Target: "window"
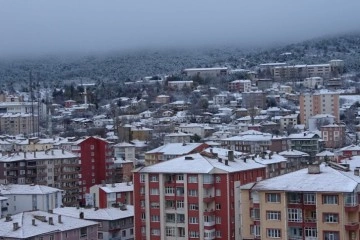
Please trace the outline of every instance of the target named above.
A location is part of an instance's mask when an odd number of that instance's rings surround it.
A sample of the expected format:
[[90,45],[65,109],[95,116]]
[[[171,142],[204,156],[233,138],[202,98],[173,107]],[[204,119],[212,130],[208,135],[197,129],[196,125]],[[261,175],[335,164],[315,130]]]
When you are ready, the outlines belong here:
[[151,229],[151,235],[158,236],[160,236],[160,229]]
[[159,189],[157,188],[151,188],[150,191],[150,195],[159,195]]
[[260,235],[260,225],[251,225],[250,228],[250,233],[256,237],[259,237]]
[[98,235],[98,239],[103,239],[103,233],[99,232]]
[[189,233],[189,237],[192,238],[199,238],[199,232],[195,231],[190,231]]
[[141,213],[141,220],[144,221],[146,220],[146,213],[142,212],[144,213]]
[[301,222],[302,220],[302,209],[289,208],[288,211],[288,221],[291,222]]
[[150,205],[151,208],[155,208],[156,209],[160,208],[160,203],[158,202],[151,202]]
[[175,236],[175,227],[166,227],[165,231],[166,229],[166,236]]
[[216,206],[216,210],[221,210],[221,204],[217,203]]
[[190,217],[189,219],[189,223],[192,224],[198,224],[198,218],[196,217]]
[[180,208],[184,208],[184,201],[182,200],[178,201],[176,201],[176,207],[182,209]]
[[132,227],[130,230],[130,235],[133,235],[134,233],[134,231]]
[[312,237],[316,238],[317,236],[317,229],[315,228],[310,228],[306,227],[305,230],[305,237]]
[[197,195],[197,190],[193,189],[190,189],[188,192],[188,196],[196,197]]
[[158,182],[158,176],[157,175],[153,175],[150,177],[150,181],[153,182]]
[[177,181],[183,181],[184,180],[184,176],[182,173],[181,175],[177,175],[176,178]]
[[189,210],[198,210],[199,209],[197,204],[189,204]]
[[173,195],[175,193],[175,189],[172,187],[167,187],[169,186],[165,187],[165,194],[168,195]]
[[160,220],[160,216],[158,215],[152,215],[150,220],[152,221],[150,222],[159,222]]
[[191,183],[197,183],[197,176],[189,176],[188,178],[188,182]]
[[80,236],[82,237],[86,237],[87,235],[87,228],[85,227],[81,228],[80,229]]
[[216,176],[216,183],[220,183],[221,181],[221,177],[220,176]]
[[141,200],[140,203],[141,208],[145,208],[145,201],[143,200]]
[[338,204],[338,195],[323,195],[323,204]]
[[216,231],[215,234],[217,238],[221,238],[222,236],[221,231]]
[[322,234],[324,235],[324,239],[327,240],[340,240],[339,233],[340,232],[330,232],[326,231]]
[[216,225],[217,224],[221,224],[221,217],[216,217],[215,220]]
[[267,202],[278,203],[280,203],[280,194],[276,193],[268,193],[267,192],[266,197]]
[[250,214],[252,219],[255,220],[259,220],[260,218],[260,209],[258,208],[254,208],[250,210]]
[[311,205],[316,204],[316,195],[313,193],[305,193],[304,196],[304,204]]
[[209,174],[204,174],[203,177],[203,183],[206,184],[210,184],[214,182],[214,176]]
[[279,229],[267,229],[267,237],[272,238],[280,238],[281,236],[281,230]]
[[94,150],[94,145],[90,145],[90,149],[93,150]]
[[323,216],[323,221],[329,223],[338,223],[339,218],[337,213],[324,213]]
[[145,174],[140,174],[140,182],[143,183],[145,182]]
[[220,189],[216,189],[216,196],[221,196],[221,190]]
[[266,214],[266,219],[269,220],[280,220],[281,218],[281,212],[279,211],[267,211]]
[[122,232],[122,237],[126,237],[126,231],[124,229]]

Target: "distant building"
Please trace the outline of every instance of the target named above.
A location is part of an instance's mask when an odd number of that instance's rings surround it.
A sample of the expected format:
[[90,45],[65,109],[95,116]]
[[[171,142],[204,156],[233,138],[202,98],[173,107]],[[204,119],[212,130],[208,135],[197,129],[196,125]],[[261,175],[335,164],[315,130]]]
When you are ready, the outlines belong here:
[[167,84],[170,89],[180,90],[184,88],[185,87],[192,88],[193,86],[193,81],[168,81]]
[[24,134],[26,134],[24,135],[36,133],[39,131],[38,124],[39,120],[38,115],[34,115],[23,113],[2,113],[4,114],[0,114],[0,132],[3,134],[15,135]]
[[299,133],[291,134],[287,137],[290,142],[290,149],[296,150],[307,153],[310,157],[312,161],[313,160],[316,154],[323,150],[323,145],[321,141],[318,141],[321,139],[319,135],[315,133],[309,133],[305,132],[303,133]]
[[317,77],[330,78],[331,76],[331,65],[329,64],[316,64],[312,65],[305,65],[279,66],[274,68],[273,72],[273,76],[275,80],[283,80],[298,79],[302,79],[310,77]]
[[253,91],[249,92],[246,92],[242,93],[242,107],[245,108],[250,109],[248,108],[253,108],[257,107],[258,108],[265,109],[266,107],[266,94],[262,91]]
[[169,103],[170,101],[170,96],[166,95],[158,95],[156,98],[156,103],[165,104]]
[[235,80],[229,83],[228,86],[228,90],[231,92],[246,92],[250,91],[251,87],[251,80],[245,79],[247,80]]
[[324,140],[324,144],[325,148],[335,148],[335,149],[339,148],[344,147],[346,138],[346,129],[345,125],[330,124],[321,127],[322,139]]
[[266,90],[272,88],[274,81],[271,79],[258,79],[256,83],[258,88],[258,89],[262,90]]
[[317,89],[319,87],[324,85],[324,83],[323,78],[319,77],[308,77],[310,78],[305,78],[303,82],[302,83],[304,87],[312,89]]
[[337,123],[340,119],[339,104],[339,94],[332,92],[317,92],[315,93],[311,93],[301,94],[299,99],[300,111],[300,124],[307,124],[307,120],[312,116],[319,114],[330,114],[334,116]]
[[164,136],[164,144],[173,143],[188,143],[192,140],[191,139],[192,134],[185,133],[181,132],[174,132],[176,133],[171,133]]
[[216,68],[216,67],[214,68],[188,68],[183,70],[183,72],[186,76],[191,77],[199,76],[200,77],[216,77],[225,76],[229,74],[229,69],[226,67],[222,67]]

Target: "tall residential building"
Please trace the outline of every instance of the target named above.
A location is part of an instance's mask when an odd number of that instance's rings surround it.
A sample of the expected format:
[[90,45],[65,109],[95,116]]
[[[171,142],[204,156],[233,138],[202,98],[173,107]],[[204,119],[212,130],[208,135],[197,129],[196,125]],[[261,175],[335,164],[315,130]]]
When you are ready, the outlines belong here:
[[346,167],[339,164],[330,164],[330,166],[314,164],[316,165],[310,165],[306,168],[295,172],[243,186],[241,191],[242,209],[242,239],[298,239],[313,240],[317,239],[330,240],[346,240],[359,239],[359,203],[358,201],[360,180],[358,168],[353,172]]
[[80,175],[80,189],[79,187],[80,194],[79,198],[81,203],[85,205],[85,196],[89,193],[90,187],[96,184],[101,184],[103,181],[110,182],[112,181],[114,159],[113,158],[113,150],[112,143],[104,139],[97,137],[90,137],[83,139],[79,140],[73,143],[72,148],[73,152],[79,155],[81,168]]
[[134,177],[135,239],[140,240],[150,239],[154,240],[167,239],[176,239],[180,240],[191,239],[240,239],[241,224],[239,220],[241,215],[240,208],[240,185],[256,181],[265,177],[265,166],[249,159],[234,159],[233,151],[227,151],[227,156],[209,153],[187,155],[135,170]]
[[14,184],[35,184],[51,186],[64,190],[64,195],[62,196],[63,204],[66,206],[74,206],[78,204],[79,186],[79,179],[80,165],[78,156],[70,152],[59,149],[53,149],[53,150],[29,152],[19,152],[6,154],[0,157],[0,183],[5,184],[13,183]]
[[339,94],[332,92],[319,92],[315,93],[311,93],[301,94],[299,99],[300,109],[300,120],[301,124],[307,124],[309,117],[319,114],[329,114],[335,117],[336,122],[339,122],[340,118],[339,107]]
[[0,133],[3,134],[15,135],[24,134],[31,134],[37,132],[38,132],[38,115],[34,115],[25,113],[2,113],[4,114],[0,114]]

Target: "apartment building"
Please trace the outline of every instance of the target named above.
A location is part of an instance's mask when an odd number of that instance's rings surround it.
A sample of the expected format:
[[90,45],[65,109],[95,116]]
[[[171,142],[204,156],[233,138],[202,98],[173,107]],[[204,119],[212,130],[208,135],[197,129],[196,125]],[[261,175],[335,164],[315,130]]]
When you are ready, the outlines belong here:
[[94,202],[93,206],[101,208],[109,208],[116,204],[118,205],[120,204],[133,205],[133,197],[134,185],[130,182],[126,182],[122,183],[118,183],[106,184],[104,183],[100,185],[95,185],[90,188],[90,194],[94,196]]
[[134,192],[135,224],[135,239],[139,240],[144,239],[177,239],[181,240],[190,239],[240,239],[240,221],[238,221],[240,214],[240,184],[245,184],[265,177],[265,167],[251,160],[234,159],[232,151],[228,151],[228,156],[215,155],[207,153],[205,155],[195,154],[180,157],[154,165],[141,168],[134,171],[134,189],[138,190]]
[[247,79],[243,80],[235,80],[229,83],[228,86],[228,90],[231,92],[247,92],[251,90],[251,80]]
[[216,77],[225,76],[229,74],[229,69],[226,67],[215,67],[213,68],[188,68],[183,70],[183,74],[184,74],[189,77],[194,77],[196,76],[205,78],[206,77]]
[[344,147],[346,138],[346,129],[345,125],[331,124],[320,127],[321,128],[322,138],[324,141],[324,147],[327,148],[339,148]]
[[314,160],[313,159],[317,153],[321,152],[323,148],[323,144],[322,141],[319,141],[321,138],[318,134],[309,132],[309,133],[305,132],[303,133],[298,133],[290,134],[288,137],[288,141],[290,141],[290,149],[297,150],[309,154],[311,160]]
[[164,137],[164,144],[173,143],[189,143],[191,140],[191,136],[193,135],[181,132],[176,132],[174,133],[166,134]]
[[71,148],[72,152],[78,155],[80,160],[80,184],[79,188],[80,196],[79,196],[81,204],[85,204],[85,196],[89,193],[90,187],[96,184],[100,184],[104,181],[110,182],[112,181],[114,160],[113,154],[113,143],[101,138],[97,137],[90,137],[78,140],[73,143]]
[[80,165],[78,156],[70,152],[60,149],[52,149],[52,150],[32,152],[20,152],[5,154],[0,157],[0,184],[36,184],[50,186],[64,190],[63,203],[66,206],[73,206],[78,204],[79,188],[79,180],[81,179],[80,170]]
[[25,113],[4,113],[0,114],[0,132],[3,134],[16,135],[23,134],[28,135],[26,134],[31,134],[35,132],[38,132],[38,122],[39,120],[38,115],[34,115]]
[[19,213],[26,211],[39,210],[44,211],[48,211],[61,206],[62,204],[62,195],[63,191],[59,189],[46,186],[42,185],[34,185],[11,184],[5,185],[0,185],[0,192],[2,196],[8,198],[2,202],[1,207],[2,210],[1,217],[3,217],[9,214],[11,215]]
[[316,64],[312,65],[300,65],[284,66],[280,66],[274,67],[273,72],[273,76],[275,80],[283,80],[298,79],[302,79],[310,77],[320,77],[327,78],[331,77],[331,73],[332,73],[330,64]]
[[308,119],[312,116],[319,114],[329,114],[334,116],[337,123],[340,119],[339,104],[339,94],[332,92],[317,92],[315,93],[309,93],[301,94],[299,99],[300,111],[300,124],[307,124]]
[[243,207],[242,221],[243,225],[242,230],[242,239],[285,239],[296,240],[300,239],[313,240],[318,239],[331,240],[350,240],[359,238],[359,212],[358,193],[360,179],[358,169],[353,172],[347,168],[338,164],[335,167],[342,170],[337,170],[330,166],[314,164],[307,168],[291,173],[247,185],[242,187],[241,196]]
[[97,223],[98,227],[98,234],[93,238],[79,238],[82,239],[86,239],[90,240],[94,239],[115,240],[134,240],[134,220],[133,222],[134,214],[134,210],[133,206],[127,205],[121,205],[120,207],[108,208],[101,209],[95,208],[83,208],[67,207],[54,209],[53,212],[62,216],[77,218],[81,215],[84,220],[90,220]]
[[255,130],[249,130],[239,134],[238,136],[222,139],[220,140],[222,146],[228,149],[247,153],[251,153],[255,154],[257,153],[264,152],[270,149],[272,137],[272,135],[267,133],[263,133]]
[[266,105],[266,94],[262,91],[253,91],[249,92],[243,92],[242,95],[242,107],[248,109],[258,108],[265,109]]
[[295,127],[296,124],[297,126],[298,120],[298,114],[290,114],[285,116],[279,117],[280,129],[283,130],[290,129]]
[[30,212],[25,212],[4,218],[0,219],[1,224],[0,233],[0,238],[5,240],[26,239],[42,239],[46,240],[57,239],[72,239],[70,240],[98,239],[98,222],[86,220],[78,216],[76,217],[70,217],[43,211],[32,211]]

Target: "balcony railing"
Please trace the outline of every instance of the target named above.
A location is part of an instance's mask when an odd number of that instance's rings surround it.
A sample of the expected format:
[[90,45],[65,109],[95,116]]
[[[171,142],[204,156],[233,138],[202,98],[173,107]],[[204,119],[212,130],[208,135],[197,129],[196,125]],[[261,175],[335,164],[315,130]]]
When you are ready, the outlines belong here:
[[345,230],[350,231],[357,231],[359,228],[359,222],[351,222],[346,224],[345,225]]

